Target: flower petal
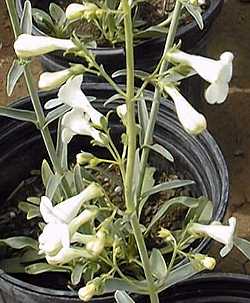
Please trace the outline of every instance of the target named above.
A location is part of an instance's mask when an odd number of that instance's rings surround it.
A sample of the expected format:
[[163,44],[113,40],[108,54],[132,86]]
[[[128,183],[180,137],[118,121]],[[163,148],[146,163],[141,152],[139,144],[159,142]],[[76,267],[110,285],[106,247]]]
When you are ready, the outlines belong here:
[[209,104],[222,103],[225,101],[229,91],[229,87],[228,83],[218,82],[214,82],[207,88],[205,92],[205,96],[206,100]]

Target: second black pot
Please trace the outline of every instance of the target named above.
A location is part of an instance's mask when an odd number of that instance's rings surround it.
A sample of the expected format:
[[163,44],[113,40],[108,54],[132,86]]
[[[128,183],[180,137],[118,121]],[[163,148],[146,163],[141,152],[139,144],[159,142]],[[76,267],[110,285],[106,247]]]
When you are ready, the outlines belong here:
[[213,273],[211,274],[207,274],[201,275],[186,281],[179,283],[165,291],[161,296],[160,302],[163,303],[250,303],[250,279],[248,275],[233,274]]
[[[193,137],[186,133],[178,121],[173,105],[166,100],[162,100],[161,107],[156,126],[154,141],[162,145],[172,153],[175,159],[175,165],[176,171],[185,171],[185,178],[193,179],[196,183],[195,190],[197,196],[204,195],[213,201],[214,205],[214,209],[213,220],[222,220],[227,206],[229,186],[227,168],[225,162],[218,146],[210,134],[206,130],[201,136]],[[41,163],[44,157],[47,157],[41,138],[39,131],[29,123],[22,122],[0,117],[0,142],[1,149],[0,162],[0,196],[1,210],[7,205],[7,198],[11,192],[15,189],[18,184],[30,176],[30,171],[36,169],[40,169]],[[55,288],[54,284],[46,281],[44,285],[40,287],[35,285],[37,277],[31,276],[26,276],[21,278],[16,276],[12,276],[0,271],[0,291],[3,302],[14,303],[28,302],[37,303],[45,303],[80,302],[75,292]],[[111,88],[103,84],[93,84],[85,87],[84,91],[86,95],[95,96],[98,100],[92,104],[99,110],[105,113],[109,110],[103,107],[103,102],[114,93]],[[75,136],[70,145],[70,153],[74,154],[89,146],[89,138],[79,137]],[[14,105],[19,108],[30,109],[31,103],[29,98],[24,98]],[[117,121],[113,119],[112,124],[116,141],[119,142],[121,129]],[[195,249],[200,252],[206,251],[210,240],[204,238]],[[50,99],[55,98],[55,93],[40,94],[41,99],[43,103]],[[108,297],[106,302],[106,298],[102,298],[101,301],[106,303],[113,302],[112,297]],[[0,239],[4,236],[1,234],[2,228],[0,234]],[[97,298],[94,302],[101,302]],[[52,128],[53,133],[56,128]],[[100,148],[98,152],[102,152]]]

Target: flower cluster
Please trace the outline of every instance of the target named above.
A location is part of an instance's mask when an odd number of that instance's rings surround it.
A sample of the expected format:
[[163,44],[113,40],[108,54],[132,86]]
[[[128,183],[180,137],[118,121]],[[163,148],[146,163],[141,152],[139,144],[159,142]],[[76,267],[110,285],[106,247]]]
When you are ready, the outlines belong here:
[[48,264],[65,264],[76,258],[84,257],[85,258],[91,258],[91,256],[101,253],[104,246],[104,235],[100,236],[98,233],[92,237],[92,246],[87,245],[86,249],[82,249],[70,246],[70,244],[81,238],[81,234],[77,233],[78,229],[84,224],[96,218],[98,210],[96,208],[92,209],[85,209],[79,213],[84,203],[93,199],[99,198],[103,196],[103,192],[97,184],[92,183],[79,194],[68,199],[54,206],[49,198],[45,196],[41,197],[40,210],[41,214],[46,224],[41,235],[39,237],[39,244],[40,254],[45,254]]

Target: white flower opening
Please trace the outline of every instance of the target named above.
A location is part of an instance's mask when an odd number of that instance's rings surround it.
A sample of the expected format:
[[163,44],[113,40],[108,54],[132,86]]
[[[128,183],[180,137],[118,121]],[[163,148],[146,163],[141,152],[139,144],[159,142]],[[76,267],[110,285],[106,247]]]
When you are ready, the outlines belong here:
[[173,100],[175,105],[178,118],[183,127],[189,134],[193,135],[197,135],[201,133],[206,129],[207,125],[205,117],[194,109],[188,101],[180,94],[176,88],[168,86],[167,87],[166,85],[165,90]]
[[93,107],[83,92],[81,88],[81,85],[83,81],[83,75],[79,75],[77,76],[69,79],[60,89],[58,93],[58,97],[61,102],[70,106],[75,109],[78,109],[86,113],[87,113],[91,120],[94,124],[100,125],[103,115],[94,108]]
[[[46,223],[62,223],[69,224],[77,215],[84,202],[103,196],[103,193],[100,187],[96,183],[92,183],[79,194],[68,199],[60,203],[53,207],[51,200],[48,197],[44,196],[41,198],[40,209],[41,214],[43,218]],[[93,213],[89,210],[85,210],[84,213],[86,217],[86,222],[89,220]]]
[[85,302],[86,302],[90,301],[93,296],[95,295],[96,291],[96,287],[94,283],[90,283],[86,285],[86,286],[79,289],[78,294],[79,298]]
[[51,52],[57,50],[69,50],[73,48],[75,48],[75,44],[70,40],[66,39],[60,39],[49,37],[37,36],[33,36],[29,34],[20,34],[14,44],[14,48],[16,53],[18,57],[23,58],[28,58],[33,56],[37,56]]
[[168,57],[171,61],[178,63],[184,64],[189,66],[199,74],[202,78],[211,83],[211,84],[207,89],[205,93],[205,97],[208,103],[212,104],[217,103],[223,103],[228,95],[229,89],[229,83],[232,77],[232,62],[234,57],[231,52],[225,52],[221,55],[219,60],[215,60],[201,56],[193,55],[188,54],[179,50],[176,50],[169,52]]
[[196,223],[191,224],[189,230],[190,234],[196,234],[210,237],[220,243],[224,244],[225,246],[221,249],[220,254],[223,258],[225,256],[232,250],[233,246],[233,240],[235,232],[236,226],[236,217],[232,217],[228,220],[229,224],[230,225],[223,225],[219,222],[215,221],[213,222],[209,225],[204,225]]
[[70,250],[70,244],[75,234],[81,225],[82,225],[96,217],[97,211],[96,209],[84,209],[78,216],[78,213],[84,202],[103,196],[103,193],[100,187],[95,183],[91,183],[88,187],[79,194],[64,201],[53,207],[51,200],[45,196],[41,197],[40,210],[41,214],[46,224],[41,235],[39,237],[39,244],[40,254],[44,253],[48,262],[54,262],[63,263],[59,261],[64,255],[66,259],[76,255]]

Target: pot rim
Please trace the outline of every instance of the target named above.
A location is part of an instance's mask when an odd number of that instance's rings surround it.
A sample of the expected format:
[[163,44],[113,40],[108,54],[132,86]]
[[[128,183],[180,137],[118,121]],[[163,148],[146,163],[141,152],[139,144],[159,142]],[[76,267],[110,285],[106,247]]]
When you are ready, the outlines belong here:
[[[192,17],[192,21],[178,28],[176,38],[179,39],[184,36],[190,31],[196,30],[200,31],[205,34],[208,26],[214,19],[219,13],[224,3],[224,0],[209,0],[209,6],[207,10],[202,14],[204,25],[204,29],[201,31],[198,26],[195,20]],[[101,55],[105,56],[112,55],[124,55],[125,53],[124,47],[97,47],[95,48],[89,48],[96,56]],[[156,42],[161,43],[166,39],[162,37],[155,38],[150,38],[135,45],[135,48],[144,47],[149,44]],[[23,9],[22,5],[21,0],[16,0],[16,6],[19,18],[21,18],[21,14]],[[44,36],[48,36],[34,24],[33,23],[34,32],[39,35]]]
[[[229,194],[229,177],[227,168],[225,160],[219,147],[215,140],[207,130],[205,130],[202,135],[198,135],[202,138],[208,143],[216,147],[214,150],[214,154],[218,160],[221,165],[221,173],[226,181],[223,184],[224,187],[222,191],[221,201],[224,201],[224,203],[220,203],[215,216],[213,220],[221,220],[224,216],[228,202]],[[35,292],[38,294],[42,294],[52,296],[54,297],[77,298],[77,292],[68,290],[70,291],[59,290],[42,287],[37,286],[23,281],[13,277],[0,269],[0,278],[7,282],[9,282],[18,287],[23,289],[27,292]],[[113,90],[111,86],[105,83],[83,83],[82,86],[83,90],[96,91],[105,91],[112,92]],[[202,240],[197,247],[193,250],[194,252],[199,251],[203,248],[207,247],[211,240],[207,238]],[[14,107],[20,105],[24,104],[31,97],[23,97],[11,103],[10,106]],[[51,95],[55,94],[58,90],[54,90],[49,92],[39,92],[39,97],[41,98],[47,95]],[[176,116],[175,108],[172,102],[168,102],[167,107],[171,110],[172,114]],[[103,300],[103,297],[95,297],[92,302]],[[111,295],[105,295],[105,298],[109,299],[114,297]],[[184,260],[179,263],[179,265],[183,265],[186,261]],[[19,121],[19,123],[28,123]],[[12,121],[9,123],[13,123]],[[0,133],[1,136],[1,130]]]

